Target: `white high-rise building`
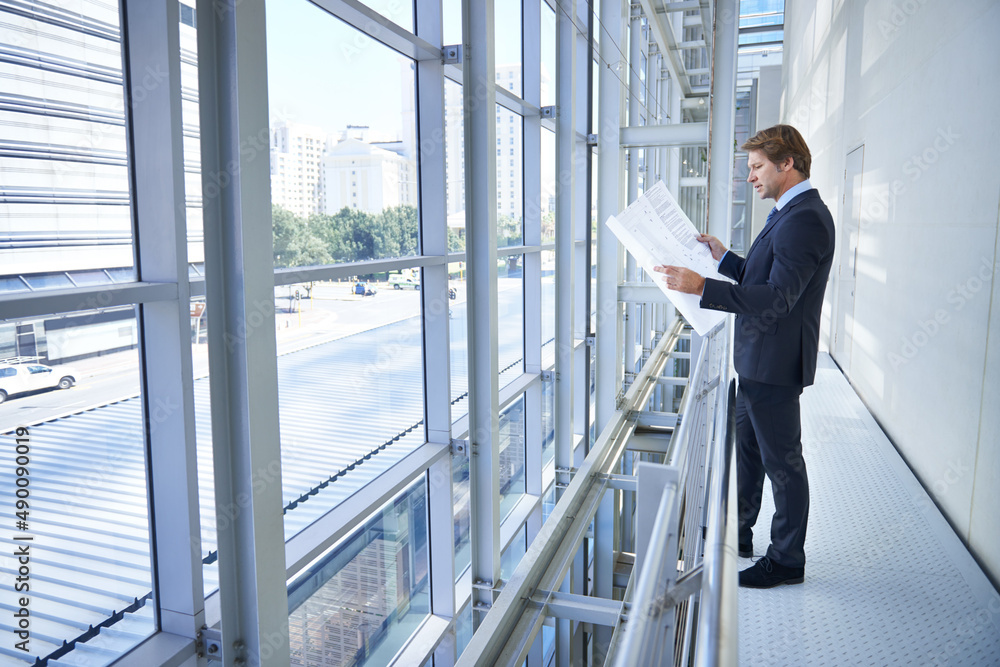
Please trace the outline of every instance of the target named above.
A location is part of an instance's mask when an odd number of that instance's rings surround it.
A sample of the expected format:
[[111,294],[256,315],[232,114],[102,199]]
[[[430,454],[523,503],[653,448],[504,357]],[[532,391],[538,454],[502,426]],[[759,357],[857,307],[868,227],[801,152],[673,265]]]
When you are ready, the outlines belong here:
[[322,161],[325,187],[325,213],[333,215],[345,207],[375,213],[387,208],[402,205],[417,205],[416,165],[413,160],[397,153],[353,138],[348,138],[332,147]]
[[327,151],[329,141],[328,134],[321,129],[296,123],[278,122],[271,130],[271,202],[302,217],[325,211],[322,159]]
[[[505,215],[515,220],[523,219],[523,120],[521,116],[498,106],[496,134],[497,147],[497,216]],[[497,65],[496,70],[496,80],[497,84],[519,95],[521,91],[522,68],[520,64],[514,65]]]

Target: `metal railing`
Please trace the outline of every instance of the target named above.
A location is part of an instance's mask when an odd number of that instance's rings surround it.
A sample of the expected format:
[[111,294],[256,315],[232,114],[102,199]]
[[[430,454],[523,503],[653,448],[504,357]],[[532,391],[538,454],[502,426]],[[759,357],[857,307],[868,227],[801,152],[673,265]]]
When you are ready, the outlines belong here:
[[721,324],[702,339],[678,415],[678,423],[665,464],[653,464],[670,472],[648,486],[640,469],[638,489],[639,506],[659,506],[648,541],[639,540],[641,570],[633,575],[632,597],[625,623],[620,626],[612,643],[613,665],[736,665],[736,541],[734,489],[732,470],[734,434],[732,413],[735,385],[727,387],[729,328]]
[[[732,428],[727,428],[733,401],[727,394],[730,327],[722,324],[705,337],[693,337],[689,378],[677,413],[656,411],[655,388],[676,385],[668,369],[670,360],[689,356],[677,347],[686,338],[679,319],[665,334],[623,397],[619,410],[600,436],[479,627],[458,665],[522,665],[546,617],[569,619],[583,625],[613,627],[605,665],[735,665],[735,504],[731,499]],[[635,523],[636,563],[626,584],[620,577],[615,585],[622,594],[610,599],[559,591],[605,492],[635,493],[634,501],[646,521],[620,515],[622,523]],[[640,453],[634,476],[623,462],[625,452],[654,452],[647,431],[657,431],[668,445],[658,453]],[[631,544],[614,544],[620,563],[629,561]],[[647,424],[643,438],[635,438],[637,426]]]

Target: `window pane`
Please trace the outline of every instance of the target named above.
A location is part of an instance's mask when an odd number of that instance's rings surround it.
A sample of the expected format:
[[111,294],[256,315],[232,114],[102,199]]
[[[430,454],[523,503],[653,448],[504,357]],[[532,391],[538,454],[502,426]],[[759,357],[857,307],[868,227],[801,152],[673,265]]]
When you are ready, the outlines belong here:
[[[62,661],[69,665],[101,655],[102,664],[119,657],[155,631],[150,552],[143,399],[140,395],[135,308],[130,307],[96,311],[87,311],[0,322],[0,357],[22,356],[0,365],[0,491],[8,504],[13,551],[28,548],[30,587],[13,596],[14,559],[8,556],[3,567],[12,594],[4,598],[6,606],[18,601],[11,614],[26,606],[30,615],[30,641],[25,642],[24,660],[42,659],[61,648],[70,649]],[[81,649],[91,638],[88,628],[107,627],[89,647]],[[19,639],[12,631],[5,646],[11,656]]]
[[445,104],[445,145],[446,167],[446,196],[449,252],[465,250],[465,164],[464,129],[462,85],[446,79],[444,84]]
[[462,40],[461,7],[461,0],[442,0],[443,25],[442,25],[444,45],[460,44],[464,41]]
[[[393,290],[384,283],[325,282],[306,285],[276,287],[276,316],[278,355],[278,384],[286,538],[292,536],[424,441],[423,358],[421,348],[420,292],[416,290]],[[356,293],[360,283],[366,291],[378,290],[372,297]],[[294,299],[294,290],[300,291],[300,299]]]
[[414,33],[413,6],[413,2],[404,0],[363,0],[363,3],[386,18],[409,31]]
[[455,529],[455,576],[457,581],[471,562],[471,517],[469,459],[467,455],[463,453],[452,455],[452,464],[453,498]]
[[517,565],[524,556],[526,552],[526,527],[522,525],[517,534],[501,555],[501,570],[500,577],[504,582],[508,581]]
[[542,465],[544,466],[554,458],[554,381],[547,381],[542,383]]
[[495,3],[495,57],[497,80],[499,86],[512,92],[518,96],[522,96],[521,68],[522,64],[522,27],[521,23],[522,11],[520,0],[507,0]]
[[[181,5],[181,20],[179,29],[180,43],[180,67],[182,92],[183,153],[184,165],[189,274],[204,275],[204,242],[202,206],[203,189],[201,175],[200,119],[197,98],[198,85],[197,18],[194,0],[187,0],[191,6]],[[196,265],[202,270],[199,274],[191,265]]]
[[555,288],[554,284],[555,278],[555,251],[542,251],[541,256],[541,324],[542,358],[543,367],[555,363]]
[[271,189],[275,242],[275,265],[280,267],[325,264],[414,255],[418,248],[418,193],[415,154],[415,62],[376,42],[306,0],[279,2],[270,0],[267,15],[269,108],[272,114],[270,135]]
[[308,569],[308,575],[289,587],[291,665],[386,665],[429,613],[429,567],[426,506],[426,482],[422,479],[389,503],[349,538],[339,544]]
[[523,372],[524,327],[523,308],[523,255],[512,255],[498,258],[498,358],[501,388]]
[[468,380],[467,317],[467,284],[465,271],[466,267],[465,261],[449,264],[449,295],[454,294],[449,310],[450,362],[451,392],[452,409],[451,418],[453,422],[468,414]]
[[540,64],[541,70],[541,106],[555,105],[555,89],[554,85],[556,62],[556,13],[545,2],[541,2],[541,24],[541,60]]
[[[135,280],[126,136],[119,9],[117,3],[88,4],[60,13],[58,21],[33,20],[35,10],[0,8],[0,49],[14,55],[5,61],[0,76],[5,103],[0,113],[0,140],[6,151],[2,160],[4,204],[0,212],[0,285],[2,291],[27,291],[27,285],[16,276],[26,276],[33,289],[53,289],[71,286],[66,275],[115,267],[127,271],[129,281]],[[61,278],[30,276],[60,271]],[[61,67],[68,59],[74,66]]]
[[505,148],[497,159],[497,247],[505,247],[523,244],[522,226],[523,214],[523,170],[522,153],[523,119],[519,115],[504,109],[498,105],[497,110],[498,119],[496,132],[499,145]]
[[515,402],[500,414],[499,427],[500,490],[501,496],[501,517],[506,517],[525,492],[525,449],[524,445],[525,435],[524,396]]
[[557,189],[556,178],[555,139],[555,133],[543,128],[541,132],[540,151],[541,181],[540,185],[541,195],[541,243],[546,244],[555,242],[555,209]]

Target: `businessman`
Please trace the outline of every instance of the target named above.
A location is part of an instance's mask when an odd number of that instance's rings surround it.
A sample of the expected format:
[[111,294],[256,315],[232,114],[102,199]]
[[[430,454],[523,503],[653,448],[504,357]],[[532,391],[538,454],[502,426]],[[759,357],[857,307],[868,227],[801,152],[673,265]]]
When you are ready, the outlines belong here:
[[804,579],[805,554],[804,550],[809,504],[809,489],[805,463],[802,456],[799,399],[804,387],[813,384],[816,369],[821,308],[834,252],[835,230],[831,214],[809,182],[811,154],[800,133],[789,125],[778,125],[758,132],[741,147],[748,151],[749,181],[761,199],[775,199],[776,205],[744,258],[728,251],[715,236],[701,235],[700,240],[709,246],[722,274],[735,280],[736,284],[705,278],[683,267],[657,266],[669,288],[701,296],[701,307],[735,313],[734,365],[740,380],[736,402],[739,521],[739,555],[744,558],[753,556],[753,528],[758,517],[765,474],[771,481],[775,510],[771,523],[770,545],[762,558],[739,574],[739,586],[761,588],[801,583]]

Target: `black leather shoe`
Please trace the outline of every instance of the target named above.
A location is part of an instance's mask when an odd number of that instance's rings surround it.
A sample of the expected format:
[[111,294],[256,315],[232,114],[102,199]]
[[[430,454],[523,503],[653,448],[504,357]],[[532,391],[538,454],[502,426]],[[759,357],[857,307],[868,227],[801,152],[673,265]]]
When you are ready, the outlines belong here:
[[741,544],[738,549],[738,553],[739,557],[744,558],[749,558],[753,556],[753,545],[745,545]]
[[803,583],[804,579],[804,568],[786,567],[764,556],[751,567],[739,572],[739,586],[751,588],[769,588],[781,585],[789,585]]

